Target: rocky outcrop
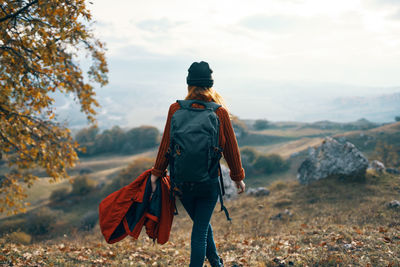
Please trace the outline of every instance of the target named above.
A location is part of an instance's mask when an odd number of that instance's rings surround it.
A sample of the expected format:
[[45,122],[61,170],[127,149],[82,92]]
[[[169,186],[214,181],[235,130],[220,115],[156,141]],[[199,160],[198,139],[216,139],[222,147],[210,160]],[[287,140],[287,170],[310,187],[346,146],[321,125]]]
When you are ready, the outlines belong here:
[[308,155],[304,162],[303,161],[298,170],[297,178],[301,184],[307,184],[311,182],[329,177],[329,176],[338,175],[342,177],[349,177],[363,175],[368,167],[368,160],[353,144],[347,141],[343,143],[337,141],[331,137],[326,137],[320,146],[316,147],[309,147],[308,151]]

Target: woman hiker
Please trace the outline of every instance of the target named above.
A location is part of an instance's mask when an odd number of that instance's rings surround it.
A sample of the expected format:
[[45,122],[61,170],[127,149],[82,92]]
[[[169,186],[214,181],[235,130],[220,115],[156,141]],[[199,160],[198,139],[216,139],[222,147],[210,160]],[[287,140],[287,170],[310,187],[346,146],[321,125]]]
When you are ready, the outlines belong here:
[[[180,194],[178,195],[183,206],[189,215],[193,222],[193,226],[191,236],[191,246],[190,267],[203,266],[206,257],[212,266],[223,266],[223,262],[217,252],[213,237],[213,231],[210,222],[211,217],[220,193],[221,188],[217,177],[211,181],[198,182],[193,185],[193,183],[177,183],[176,186]],[[223,155],[230,169],[230,177],[236,184],[239,194],[245,192],[245,184],[243,181],[245,174],[241,161],[240,154],[235,134],[230,119],[230,115],[223,99],[212,87],[213,86],[212,71],[207,62],[202,61],[200,62],[195,62],[190,66],[187,77],[188,93],[185,100],[194,100],[189,109],[205,108],[201,101],[210,102],[216,107],[215,112],[219,120],[218,139],[219,145],[222,149]],[[170,164],[173,158],[165,156],[171,151],[170,144],[171,119],[175,112],[180,109],[182,104],[177,102],[170,105],[167,120],[158,152],[155,164],[151,171],[152,190],[154,191],[157,185],[156,181],[162,175],[169,164],[176,166],[176,164]],[[170,174],[172,177],[172,171],[170,168]],[[174,122],[173,127],[178,124]],[[219,107],[213,103],[219,104]]]

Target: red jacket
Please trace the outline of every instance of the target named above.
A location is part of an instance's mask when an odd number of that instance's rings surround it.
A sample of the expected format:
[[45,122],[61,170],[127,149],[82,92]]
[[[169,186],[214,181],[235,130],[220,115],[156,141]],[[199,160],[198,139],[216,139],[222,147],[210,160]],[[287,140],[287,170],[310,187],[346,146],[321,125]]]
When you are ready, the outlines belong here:
[[99,206],[99,222],[101,231],[107,242],[111,244],[119,241],[129,235],[136,239],[138,238],[143,226],[145,226],[147,235],[154,240],[157,239],[158,244],[165,244],[168,240],[174,214],[174,200],[170,198],[170,177],[165,173],[157,182],[157,188],[150,201],[151,187],[151,178],[150,180],[151,169],[147,169],[132,182],[128,185],[112,193],[102,200]]

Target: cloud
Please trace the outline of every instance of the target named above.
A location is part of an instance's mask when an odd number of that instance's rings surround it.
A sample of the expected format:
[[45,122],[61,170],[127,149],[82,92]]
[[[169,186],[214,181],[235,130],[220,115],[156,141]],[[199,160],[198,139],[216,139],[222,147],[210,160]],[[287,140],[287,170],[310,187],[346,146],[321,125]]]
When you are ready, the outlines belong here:
[[379,5],[385,4],[394,5],[400,5],[400,0],[375,0],[374,2]]
[[151,32],[166,33],[171,29],[175,27],[184,23],[183,21],[173,21],[167,18],[163,17],[164,18],[143,20],[135,24],[140,29]]
[[397,11],[393,13],[389,16],[388,17],[389,19],[396,20],[400,20],[400,8],[398,9],[397,10]]
[[258,14],[256,15],[248,16],[240,21],[239,24],[249,29],[255,30],[270,31],[277,33],[282,32],[287,32],[292,30],[298,26],[299,19],[295,19],[292,17],[277,15],[270,15]]

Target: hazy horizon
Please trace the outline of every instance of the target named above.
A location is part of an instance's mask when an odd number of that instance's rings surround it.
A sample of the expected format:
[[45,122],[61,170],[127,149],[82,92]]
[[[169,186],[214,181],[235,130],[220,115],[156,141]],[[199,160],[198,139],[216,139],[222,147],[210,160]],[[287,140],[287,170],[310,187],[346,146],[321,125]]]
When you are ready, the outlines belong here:
[[[103,107],[99,112],[99,119],[106,119],[110,123],[131,127],[147,124],[163,128],[169,105],[186,94],[186,81],[187,69],[193,61],[208,61],[214,72],[214,87],[225,99],[232,113],[244,119],[257,118],[275,121],[302,121],[307,122],[325,120],[353,121],[362,117],[374,121],[389,120],[400,108],[396,103],[377,102],[374,106],[364,106],[355,100],[355,107],[344,110],[335,110],[342,105],[334,102],[339,98],[376,97],[383,94],[392,94],[400,92],[400,77],[398,73],[400,58],[400,2],[391,0],[339,0],[334,2],[317,0],[217,1],[188,2],[179,0],[166,2],[158,0],[150,2],[117,0],[112,2],[99,0],[88,5],[96,22],[93,26],[98,37],[106,43],[110,84],[97,90],[97,99]],[[62,110],[73,105],[60,101],[56,104]],[[83,117],[73,110],[73,120]]]

